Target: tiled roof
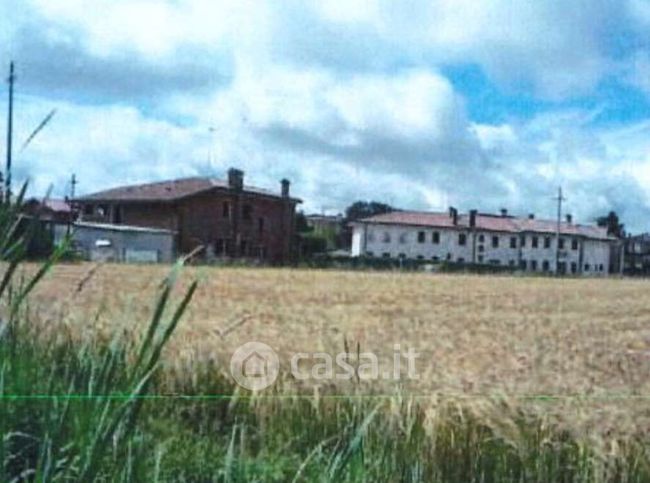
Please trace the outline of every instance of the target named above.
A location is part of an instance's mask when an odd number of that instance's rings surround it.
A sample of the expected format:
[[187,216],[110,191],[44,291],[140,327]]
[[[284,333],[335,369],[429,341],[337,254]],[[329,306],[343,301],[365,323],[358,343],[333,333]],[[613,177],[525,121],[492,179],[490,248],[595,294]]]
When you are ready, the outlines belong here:
[[[192,177],[151,183],[117,187],[77,198],[77,201],[127,201],[150,202],[170,202],[207,191],[214,188],[229,189],[228,183],[223,180],[206,177]],[[268,190],[249,186],[244,186],[244,192],[268,197],[281,198],[280,195]],[[292,198],[295,202],[299,200]]]
[[[363,223],[390,224],[445,228],[469,228],[469,214],[458,215],[458,224],[454,226],[452,217],[447,213],[399,211],[389,213],[358,220]],[[484,214],[476,214],[476,229],[480,230],[511,233],[532,232],[554,234],[557,228],[557,222],[552,220],[546,220]],[[560,228],[561,234],[566,235],[582,236],[597,239],[615,239],[607,234],[607,229],[593,225],[585,225],[562,222]]]

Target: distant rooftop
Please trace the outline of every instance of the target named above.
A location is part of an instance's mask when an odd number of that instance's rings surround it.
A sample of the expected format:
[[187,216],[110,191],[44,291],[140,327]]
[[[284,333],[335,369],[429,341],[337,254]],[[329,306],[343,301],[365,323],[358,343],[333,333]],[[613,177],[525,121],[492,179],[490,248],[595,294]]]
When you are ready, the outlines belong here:
[[[94,193],[76,198],[76,201],[86,202],[91,201],[123,201],[146,202],[171,202],[214,189],[221,189],[226,190],[230,189],[228,182],[223,180],[209,177],[190,177],[150,183],[122,186]],[[244,185],[243,192],[256,195],[277,198],[281,198],[280,194],[264,189]],[[296,198],[290,198],[294,201],[301,202]]]
[[[449,228],[469,228],[469,214],[459,214],[455,225],[450,213],[405,211],[396,211],[358,220],[362,223],[393,224],[428,227]],[[544,234],[556,234],[557,221],[523,217],[505,216],[494,214],[477,213],[475,229],[488,231],[512,233],[532,232]],[[599,226],[570,223],[565,221],[560,224],[560,231],[562,235],[582,236],[595,239],[610,240],[616,239],[607,234],[607,229]]]

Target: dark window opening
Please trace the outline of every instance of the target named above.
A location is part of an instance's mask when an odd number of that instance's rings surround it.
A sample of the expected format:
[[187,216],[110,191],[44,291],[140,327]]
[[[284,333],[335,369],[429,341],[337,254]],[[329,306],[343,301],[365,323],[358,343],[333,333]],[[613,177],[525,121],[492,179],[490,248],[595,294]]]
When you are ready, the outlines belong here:
[[483,234],[480,234],[479,237],[479,242],[482,243],[483,243],[485,238]]
[[575,274],[576,272],[577,274],[577,263],[573,262],[571,264],[571,273]]
[[550,265],[549,261],[545,260],[542,263],[542,269],[544,272],[548,272],[550,269]]
[[565,240],[562,238],[560,238],[559,241],[559,248],[560,250],[564,249],[565,245]]
[[418,231],[418,243],[423,243],[425,242],[426,234],[424,231],[420,231],[419,233]]
[[572,250],[578,250],[578,239],[572,239]]
[[[511,237],[510,240],[510,248],[517,248],[517,238],[515,237]],[[523,244],[522,245],[523,247]]]
[[230,216],[230,203],[226,201],[226,202],[223,203],[222,210],[222,216],[225,218],[229,218]]
[[499,240],[498,236],[493,236],[492,239],[492,246],[493,248],[497,248],[499,245]]
[[432,243],[437,244],[441,243],[440,242],[440,233],[438,232],[433,232],[432,235]]
[[243,220],[248,221],[252,220],[252,213],[253,209],[251,205],[244,205],[243,208],[242,216]]
[[93,215],[94,211],[94,206],[89,204],[87,205],[85,205],[84,208],[83,213],[86,215]]
[[462,246],[466,245],[466,234],[464,233],[460,233],[458,237],[458,243],[461,247]]
[[531,260],[531,271],[537,271],[537,260]]
[[113,223],[116,224],[121,224],[122,222],[122,207],[118,206],[114,206],[113,211]]
[[465,261],[466,260],[462,257],[459,257],[457,260],[458,263],[464,263]]
[[531,244],[532,248],[538,248],[539,240],[537,236],[533,236],[532,239]]
[[258,221],[258,230],[261,235],[264,231],[264,228],[265,222],[264,218],[259,218]]
[[483,263],[484,259],[483,255],[479,255],[478,257],[478,261],[479,263]]
[[551,238],[549,237],[545,237],[544,240],[544,248],[548,249],[549,248],[551,247]]

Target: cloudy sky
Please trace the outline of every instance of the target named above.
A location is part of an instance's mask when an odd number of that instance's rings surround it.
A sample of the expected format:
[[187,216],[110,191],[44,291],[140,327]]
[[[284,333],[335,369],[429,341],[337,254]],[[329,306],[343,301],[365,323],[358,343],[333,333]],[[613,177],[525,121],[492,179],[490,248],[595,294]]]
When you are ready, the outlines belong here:
[[[293,180],[293,193],[305,199],[305,211],[337,211],[357,199],[377,199],[404,208],[441,210],[452,204],[463,210],[474,208],[553,216],[555,191],[562,184],[574,217],[585,222],[612,209],[618,211],[631,230],[650,230],[650,0],[232,0],[0,0],[0,68],[6,69],[11,58],[17,64],[15,179],[31,178],[34,193],[43,193],[52,184],[56,195],[66,194],[72,172],[79,178],[78,192],[85,193],[114,185],[202,174],[220,176],[232,165],[245,169],[248,183],[275,189],[283,176]],[[50,110],[57,108],[55,117],[26,150],[19,152],[20,144]],[[6,87],[2,86],[0,129],[5,130]]]

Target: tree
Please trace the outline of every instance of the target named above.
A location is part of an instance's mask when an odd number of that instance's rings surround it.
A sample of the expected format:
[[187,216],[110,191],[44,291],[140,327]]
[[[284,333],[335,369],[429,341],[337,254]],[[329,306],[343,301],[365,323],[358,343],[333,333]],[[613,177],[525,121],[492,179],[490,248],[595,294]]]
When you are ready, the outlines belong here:
[[599,227],[603,227],[607,228],[608,235],[612,235],[621,238],[625,237],[625,233],[624,224],[620,223],[619,218],[615,211],[610,211],[608,215],[597,218],[597,224]]
[[363,201],[356,201],[345,210],[345,221],[348,223],[361,219],[377,215],[395,211],[397,210],[390,205],[374,201],[369,202]]

